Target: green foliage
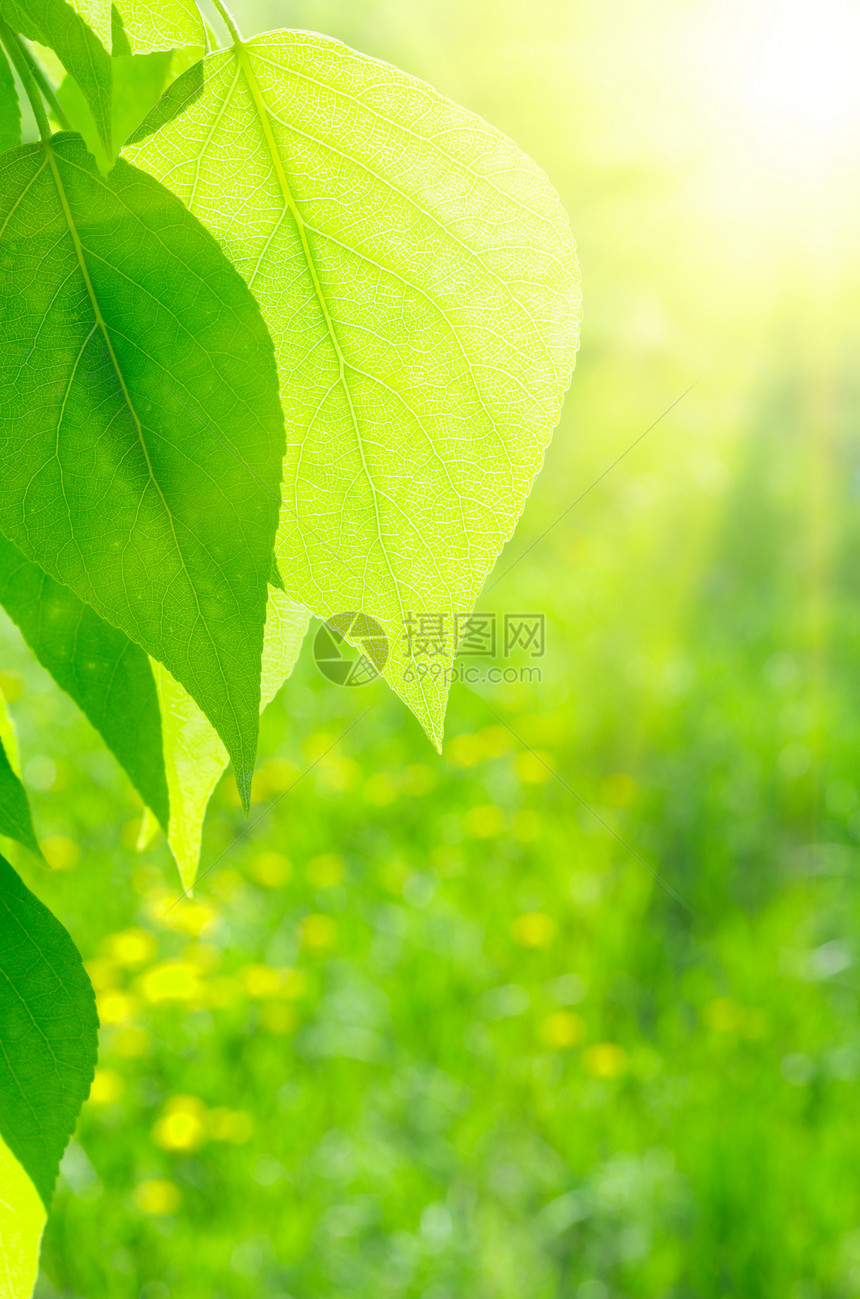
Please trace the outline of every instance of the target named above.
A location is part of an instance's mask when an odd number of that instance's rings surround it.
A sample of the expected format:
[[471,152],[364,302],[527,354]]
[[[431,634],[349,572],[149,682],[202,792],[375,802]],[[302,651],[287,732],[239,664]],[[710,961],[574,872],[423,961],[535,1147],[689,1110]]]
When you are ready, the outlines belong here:
[[[189,891],[197,875],[206,808],[229,761],[247,812],[261,715],[293,670],[311,614],[381,631],[385,675],[439,749],[457,642],[501,547],[510,538],[558,418],[578,345],[579,277],[567,220],[544,174],[499,133],[411,77],[321,36],[282,31],[245,43],[218,1],[233,47],[197,58],[212,42],[193,0],[0,0],[0,37],[29,102],[40,139],[19,147],[21,116],[12,69],[0,53],[0,601],[40,663],[83,712],[126,772],[144,804],[138,847],[144,850],[158,821]],[[67,933],[0,858],[0,1165],[20,1207],[0,1203],[0,1256],[15,1299],[29,1295],[44,1215],[24,1189],[33,1186],[47,1209],[60,1158],[93,1074],[96,1023],[91,988]],[[13,753],[0,745],[0,832],[41,855]],[[431,672],[412,640],[426,624],[446,626]]]
[[46,1218],[46,1210],[33,1184],[22,1166],[0,1137],[0,1186],[4,1187],[0,1202],[0,1296],[4,1299],[18,1299],[31,1295],[36,1281],[41,1240]]
[[[125,155],[169,186],[209,228],[250,283],[275,341],[288,432],[278,556],[288,593],[324,618],[356,608],[380,622],[391,644],[385,675],[440,747],[455,644],[431,666],[415,654],[408,633],[424,624],[462,628],[498,553],[513,531],[560,411],[577,344],[579,279],[566,217],[543,174],[504,137],[411,77],[315,34],[275,32],[210,56],[180,79]],[[186,107],[152,135],[167,105]]]
[[84,20],[65,0],[1,0],[0,13],[8,26],[28,39],[50,47],[79,86],[92,113],[100,141],[109,154],[112,146],[111,127],[111,58],[103,44]]
[[[190,890],[198,871],[204,820],[211,796],[229,761],[228,753],[201,711],[187,693],[161,664],[152,662],[162,719],[164,767],[170,794],[170,816],[168,842],[185,888]],[[262,660],[260,708],[262,712],[273,699],[293,670],[308,623],[308,614],[276,589],[270,588]]]
[[91,1083],[96,1058],[98,1025],[92,988],[78,953],[65,929],[25,886],[11,866],[0,857],[0,1038],[4,1044],[0,1060],[0,1135],[31,1178],[45,1206],[49,1205],[61,1157]]
[[[0,317],[5,343],[5,367],[0,378],[0,449],[6,468],[0,488],[0,526],[22,551],[165,665],[208,715],[232,757],[243,797],[250,784],[259,713],[259,668],[283,448],[283,430],[269,339],[252,298],[213,240],[168,191],[122,162],[104,179],[77,138],[60,136],[47,148],[29,146],[0,162],[0,268],[4,270]],[[27,285],[29,310],[20,312],[20,284]]]
[[0,535],[0,604],[14,621],[38,660],[79,706],[127,772],[134,786],[165,828],[168,823],[168,794],[164,771],[159,705],[146,652],[101,617],[70,588],[57,582],[23,556],[10,541]]
[[165,4],[147,3],[143,0],[117,0],[114,10],[121,32],[115,39],[115,52],[143,55],[161,51],[168,51],[187,46],[204,46],[206,42],[204,27],[199,11],[193,0],[167,0]]
[[202,53],[202,47],[136,55],[116,55],[112,60],[112,149],[108,152],[102,143],[86,99],[75,81],[68,76],[63,79],[57,91],[58,103],[69,126],[81,135],[101,170],[106,173],[114,163],[122,145],[136,129],[157,101],[172,77],[180,73]]
[[0,745],[0,833],[22,844],[38,855],[41,855],[33,826],[31,813],[25,790],[1,742]]

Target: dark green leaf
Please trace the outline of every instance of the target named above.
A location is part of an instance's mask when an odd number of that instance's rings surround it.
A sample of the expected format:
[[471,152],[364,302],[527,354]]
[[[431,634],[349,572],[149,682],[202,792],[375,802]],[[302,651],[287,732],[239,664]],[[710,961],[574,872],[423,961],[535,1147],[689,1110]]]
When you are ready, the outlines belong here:
[[0,47],[0,151],[12,148],[21,143],[21,121],[20,108],[14,78],[5,52]]
[[41,855],[34,831],[30,809],[26,793],[22,784],[11,765],[4,748],[0,742],[0,833],[22,844],[39,856]]
[[278,515],[284,434],[271,339],[248,288],[208,233],[173,194],[123,161],[104,179],[76,135],[8,153],[0,165],[0,528],[30,558],[166,666],[208,716],[233,760],[241,796],[248,798],[258,728],[261,656],[269,574]]
[[98,1022],[93,991],[78,952],[65,929],[46,907],[29,891],[9,864],[0,856],[0,1106],[0,1134],[32,1180],[46,1207],[50,1203],[59,1163],[92,1080],[97,1051]]
[[77,82],[89,105],[101,140],[106,150],[111,152],[111,58],[105,47],[82,17],[64,0],[0,0],[0,13],[15,31],[54,50],[68,72]]
[[0,602],[17,626],[37,658],[85,713],[128,774],[146,804],[152,809],[166,830],[168,823],[168,796],[162,752],[162,733],[159,705],[149,659],[143,650],[100,617],[69,588],[55,581],[0,534]]

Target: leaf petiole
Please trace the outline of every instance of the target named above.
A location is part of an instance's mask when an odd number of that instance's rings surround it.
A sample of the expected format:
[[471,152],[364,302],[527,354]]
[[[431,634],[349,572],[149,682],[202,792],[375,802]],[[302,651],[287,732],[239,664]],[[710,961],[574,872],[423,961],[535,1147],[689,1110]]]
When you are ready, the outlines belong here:
[[38,82],[34,58],[26,48],[20,38],[8,25],[4,19],[0,16],[0,38],[18,74],[33,112],[39,130],[41,141],[49,144],[52,134]]
[[43,97],[47,101],[50,111],[63,131],[69,131],[73,129],[69,122],[52,85],[39,61],[35,56],[24,40],[20,41],[24,54],[27,59],[36,82]]
[[235,21],[223,0],[212,0],[213,5],[227,28],[229,34],[237,47],[242,46],[242,38]]

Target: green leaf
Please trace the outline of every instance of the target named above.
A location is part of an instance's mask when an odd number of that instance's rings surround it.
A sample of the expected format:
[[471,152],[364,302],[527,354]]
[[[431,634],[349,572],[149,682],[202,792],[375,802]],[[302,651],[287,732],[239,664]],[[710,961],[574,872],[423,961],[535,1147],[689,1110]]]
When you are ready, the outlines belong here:
[[0,1043],[0,1135],[30,1177],[45,1207],[49,1206],[60,1160],[91,1084],[97,1052],[98,1022],[93,991],[79,954],[63,926],[27,888],[6,861],[0,857]]
[[113,70],[112,123],[111,134],[113,149],[108,153],[102,143],[94,120],[86,100],[77,83],[70,76],[63,79],[57,91],[57,98],[71,128],[81,134],[103,173],[109,171],[123,142],[129,138],[159,99],[167,85],[201,56],[202,47],[142,55],[115,55],[112,61]]
[[[358,609],[380,622],[390,643],[386,675],[439,746],[457,635],[503,545],[510,538],[559,416],[577,348],[580,313],[579,275],[565,213],[543,173],[498,131],[398,70],[313,33],[274,32],[208,57],[170,88],[126,154],[173,189],[213,233],[252,287],[275,341],[289,435],[277,556],[288,594],[326,619]],[[406,632],[442,623],[448,643],[429,663]]]
[[29,40],[35,41],[54,50],[68,73],[74,78],[87,100],[102,143],[107,151],[111,151],[111,59],[108,51],[84,19],[64,0],[0,0],[0,12],[10,26]]
[[[31,813],[26,793],[17,773],[17,753],[11,750],[9,754],[0,742],[0,833],[22,844],[41,858],[41,852],[34,831]],[[0,734],[6,731],[8,722],[5,716],[0,721]],[[0,712],[6,713],[5,700],[0,695]]]
[[[227,753],[214,731],[189,696],[161,665],[154,663],[153,669],[161,703],[165,759],[171,807],[168,841],[185,889],[190,890],[198,872],[203,825],[209,801],[227,765]],[[294,667],[309,620],[307,611],[295,605],[275,588],[269,594],[262,665],[261,711],[270,703]]]
[[0,1241],[0,1299],[30,1299],[37,1277],[41,1239],[47,1217],[45,1208],[32,1182],[4,1141],[0,1138]]
[[166,828],[168,821],[168,796],[163,763],[160,712],[152,673],[146,652],[102,619],[69,588],[57,583],[4,537],[0,536],[0,602],[19,629],[38,660],[83,711],[126,771],[140,795]]
[[18,548],[169,669],[215,726],[233,760],[241,796],[247,802],[258,731],[260,664],[284,439],[271,341],[252,296],[209,234],[167,190],[123,161],[102,178],[78,136],[57,136],[50,147],[26,146],[0,161],[0,528]]
[[98,37],[101,43],[109,53],[112,49],[112,7],[111,0],[68,0],[68,2],[79,16]]
[[21,118],[19,102],[13,74],[4,50],[0,47],[0,152],[13,148],[21,142]]
[[167,0],[149,4],[142,0],[116,0],[115,7],[131,54],[145,54],[190,46],[204,47],[206,43],[203,21],[194,0]]

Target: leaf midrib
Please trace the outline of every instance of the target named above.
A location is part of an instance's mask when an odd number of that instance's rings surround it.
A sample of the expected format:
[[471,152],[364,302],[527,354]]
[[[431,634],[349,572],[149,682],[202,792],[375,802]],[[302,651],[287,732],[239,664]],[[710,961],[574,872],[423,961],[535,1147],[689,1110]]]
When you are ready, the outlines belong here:
[[176,529],[176,522],[168,502],[156,477],[143,432],[143,428],[135,408],[114,348],[90,275],[82,243],[50,141],[45,140],[41,146],[51,169],[57,192],[75,250],[77,260],[98,325],[104,340],[125,401],[133,420],[151,484],[155,489],[165,511],[176,552],[196,607],[198,617],[212,646],[224,686],[226,699],[233,716],[236,731],[241,740],[242,731],[217,648],[201,608],[196,588],[187,567]]
[[[365,454],[363,441],[346,373],[348,366],[340,344],[308,239],[303,216],[294,197],[272,129],[269,112],[246,47],[243,43],[235,43],[234,52],[249,89],[284,201],[292,216],[298,231],[306,263],[339,367],[339,378],[346,397],[364,473],[372,494],[377,528],[377,537],[396,597],[403,627],[407,625],[401,592],[382,533],[378,494]],[[422,678],[418,676],[424,708],[429,711]]]

